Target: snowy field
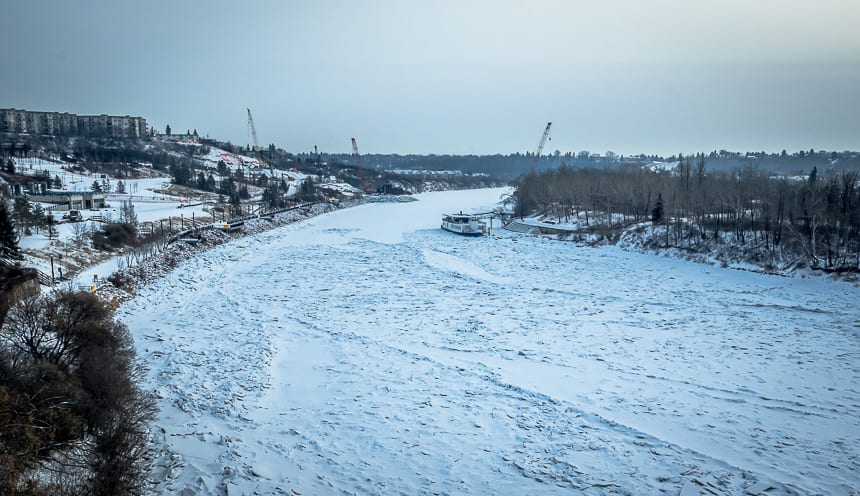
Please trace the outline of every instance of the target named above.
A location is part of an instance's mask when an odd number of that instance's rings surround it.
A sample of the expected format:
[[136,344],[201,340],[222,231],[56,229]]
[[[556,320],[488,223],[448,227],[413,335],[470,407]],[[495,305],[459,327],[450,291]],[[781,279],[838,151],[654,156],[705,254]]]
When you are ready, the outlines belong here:
[[[29,250],[42,250],[40,255],[27,257],[26,265],[37,269],[48,275],[52,274],[52,266],[46,252],[58,255],[62,252],[68,256],[68,248],[62,248],[59,242],[73,243],[75,232],[81,230],[94,231],[102,228],[102,223],[91,219],[98,218],[107,221],[118,221],[121,217],[121,209],[124,202],[131,202],[137,219],[141,223],[149,223],[170,227],[212,221],[202,203],[162,193],[170,186],[170,178],[165,176],[137,179],[122,179],[127,193],[110,192],[115,190],[118,179],[108,179],[106,184],[109,192],[105,194],[105,208],[80,210],[84,222],[73,222],[63,221],[62,217],[65,211],[57,210],[51,212],[56,222],[54,226],[56,234],[51,236],[44,230],[34,231],[29,235],[23,234],[18,242],[21,248]],[[18,170],[26,174],[44,171],[51,177],[59,176],[65,190],[72,191],[91,191],[93,182],[102,182],[99,174],[71,172],[65,169],[69,164],[34,158],[17,158],[15,163]],[[100,263],[90,260],[86,268],[74,276],[73,286],[88,285],[96,274],[102,279],[119,269],[119,264],[123,257],[119,256]],[[59,257],[55,256],[58,276],[63,269]],[[40,207],[50,212],[52,205],[44,203]],[[75,255],[84,258],[88,256],[79,250]],[[66,264],[66,276],[70,272]]]
[[149,368],[146,385],[159,395],[158,445],[162,449],[152,493],[215,494],[739,494],[857,494],[860,482],[860,288],[819,278],[782,278],[621,251],[614,247],[590,248],[495,230],[490,237],[464,238],[438,229],[441,213],[493,206],[504,189],[424,194],[415,203],[362,205],[235,241],[189,261],[120,309],[119,317],[130,326],[141,358]]

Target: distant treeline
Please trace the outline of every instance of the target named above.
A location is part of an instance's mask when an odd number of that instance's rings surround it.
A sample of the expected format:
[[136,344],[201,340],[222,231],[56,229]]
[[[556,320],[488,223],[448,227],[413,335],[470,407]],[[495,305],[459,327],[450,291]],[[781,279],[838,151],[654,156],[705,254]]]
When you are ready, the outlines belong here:
[[[538,171],[552,169],[564,165],[575,168],[616,168],[631,164],[676,163],[682,155],[621,155],[611,151],[596,153],[584,150],[576,152],[553,150],[542,154],[535,163],[533,152],[515,152],[507,154],[476,155],[428,154],[362,154],[364,168],[377,171],[395,169],[422,170],[458,170],[468,174],[482,173],[510,181],[529,171],[534,162]],[[95,164],[149,163],[156,169],[166,169],[175,163],[184,161],[189,154],[206,154],[209,147],[218,147],[229,152],[255,155],[248,145],[236,145],[230,142],[203,138],[199,139],[200,147],[161,142],[155,147],[149,145],[157,142],[147,140],[78,138],[18,135],[1,135],[0,140],[0,156],[31,156],[44,152],[63,155],[70,159]],[[716,150],[703,154],[711,171],[751,167],[787,175],[808,174],[814,167],[822,174],[850,170],[860,170],[860,153],[852,151],[828,151],[811,149],[789,152],[785,150],[775,153]],[[261,157],[272,166],[283,169],[336,163],[355,166],[355,158],[349,153],[294,153],[270,144],[259,151]]]
[[857,270],[860,264],[860,173],[851,170],[821,175],[816,167],[804,178],[775,177],[759,168],[747,167],[724,171],[711,170],[709,161],[703,154],[696,157],[682,157],[677,166],[671,170],[658,171],[635,165],[599,169],[564,166],[521,176],[515,183],[516,214],[522,216],[538,213],[553,215],[563,221],[579,219],[588,224],[601,224],[617,235],[632,224],[647,221],[666,228],[662,246],[695,249],[706,240],[750,246],[754,244],[772,252],[790,253],[805,259],[813,267],[840,270]]
[[[783,151],[779,153],[751,152],[732,152],[722,150],[697,155],[707,160],[709,169],[727,171],[738,168],[753,167],[766,171],[788,175],[807,174],[815,167],[822,173],[847,170],[860,170],[860,153],[851,151],[831,152],[810,150],[790,153]],[[459,170],[468,174],[480,173],[511,180],[530,170],[535,156],[528,152],[521,153],[486,155],[417,155],[375,154],[363,155],[362,160],[365,167],[381,170],[391,169],[432,170]],[[675,164],[683,154],[669,156],[647,155],[624,156],[609,152],[597,154],[586,151],[562,153],[554,152],[540,156],[536,162],[536,171],[553,169],[563,165],[574,168],[618,168],[633,164],[644,165],[655,163]],[[348,154],[321,155],[321,160],[354,164],[354,158]],[[306,161],[314,159],[314,155],[298,154],[296,159]]]

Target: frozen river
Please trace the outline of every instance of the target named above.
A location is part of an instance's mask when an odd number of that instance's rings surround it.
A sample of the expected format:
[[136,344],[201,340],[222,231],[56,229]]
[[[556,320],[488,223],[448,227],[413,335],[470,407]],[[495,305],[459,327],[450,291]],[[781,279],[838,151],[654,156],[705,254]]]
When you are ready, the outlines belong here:
[[857,494],[860,482],[860,291],[856,286],[814,278],[785,278],[719,268],[607,247],[595,248],[497,231],[487,238],[464,238],[438,229],[441,213],[495,205],[503,189],[424,194],[414,204],[366,204],[235,241],[189,261],[120,309],[120,318],[129,325],[148,371],[146,384],[159,395],[160,460],[154,492],[197,494],[545,494],[549,493],[696,494],[706,488],[723,493],[807,494]]

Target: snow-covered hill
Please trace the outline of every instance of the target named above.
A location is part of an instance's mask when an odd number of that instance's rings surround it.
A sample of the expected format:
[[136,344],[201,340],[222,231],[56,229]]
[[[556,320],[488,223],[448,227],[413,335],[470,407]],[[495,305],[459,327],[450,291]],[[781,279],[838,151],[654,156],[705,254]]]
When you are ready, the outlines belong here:
[[[182,196],[165,193],[170,187],[170,177],[145,168],[138,169],[144,177],[120,179],[100,174],[74,170],[74,165],[58,159],[48,160],[40,158],[14,158],[17,172],[25,175],[46,174],[51,178],[59,177],[64,191],[91,191],[94,182],[101,184],[105,191],[105,208],[80,211],[84,222],[63,222],[64,211],[53,211],[56,234],[51,235],[45,230],[36,230],[21,236],[19,243],[25,254],[24,266],[36,268],[50,276],[53,268],[55,276],[72,277],[77,279],[75,285],[88,284],[94,273],[92,267],[102,261],[117,257],[116,253],[100,252],[90,248],[90,240],[82,238],[85,232],[101,229],[103,221],[119,221],[122,202],[131,202],[137,219],[141,226],[151,223],[169,231],[171,227],[204,223],[212,220],[210,212],[206,211],[207,206],[198,201],[190,202]],[[118,181],[123,181],[125,193],[117,193],[116,189]],[[50,211],[52,204],[39,204],[46,211]],[[99,275],[103,277],[108,275],[99,270]]]
[[160,449],[153,494],[744,494],[857,494],[860,467],[860,358],[858,286],[824,280],[767,276],[625,251],[613,246],[591,248],[497,231],[490,237],[465,239],[438,229],[441,212],[492,206],[504,190],[427,193],[411,204],[363,204],[225,244],[190,260],[120,309],[120,317],[131,327],[140,356],[149,369],[146,381],[159,397],[156,447]]

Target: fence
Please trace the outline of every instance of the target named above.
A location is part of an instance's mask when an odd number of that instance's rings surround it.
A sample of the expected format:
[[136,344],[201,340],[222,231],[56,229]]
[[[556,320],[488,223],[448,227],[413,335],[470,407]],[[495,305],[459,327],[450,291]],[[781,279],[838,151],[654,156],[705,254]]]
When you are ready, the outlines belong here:
[[[31,267],[27,267],[27,269],[30,269],[36,272],[39,283],[44,286],[52,286],[56,283],[53,278],[37,269]],[[11,259],[0,257],[0,266],[8,268],[20,267],[17,263]]]

